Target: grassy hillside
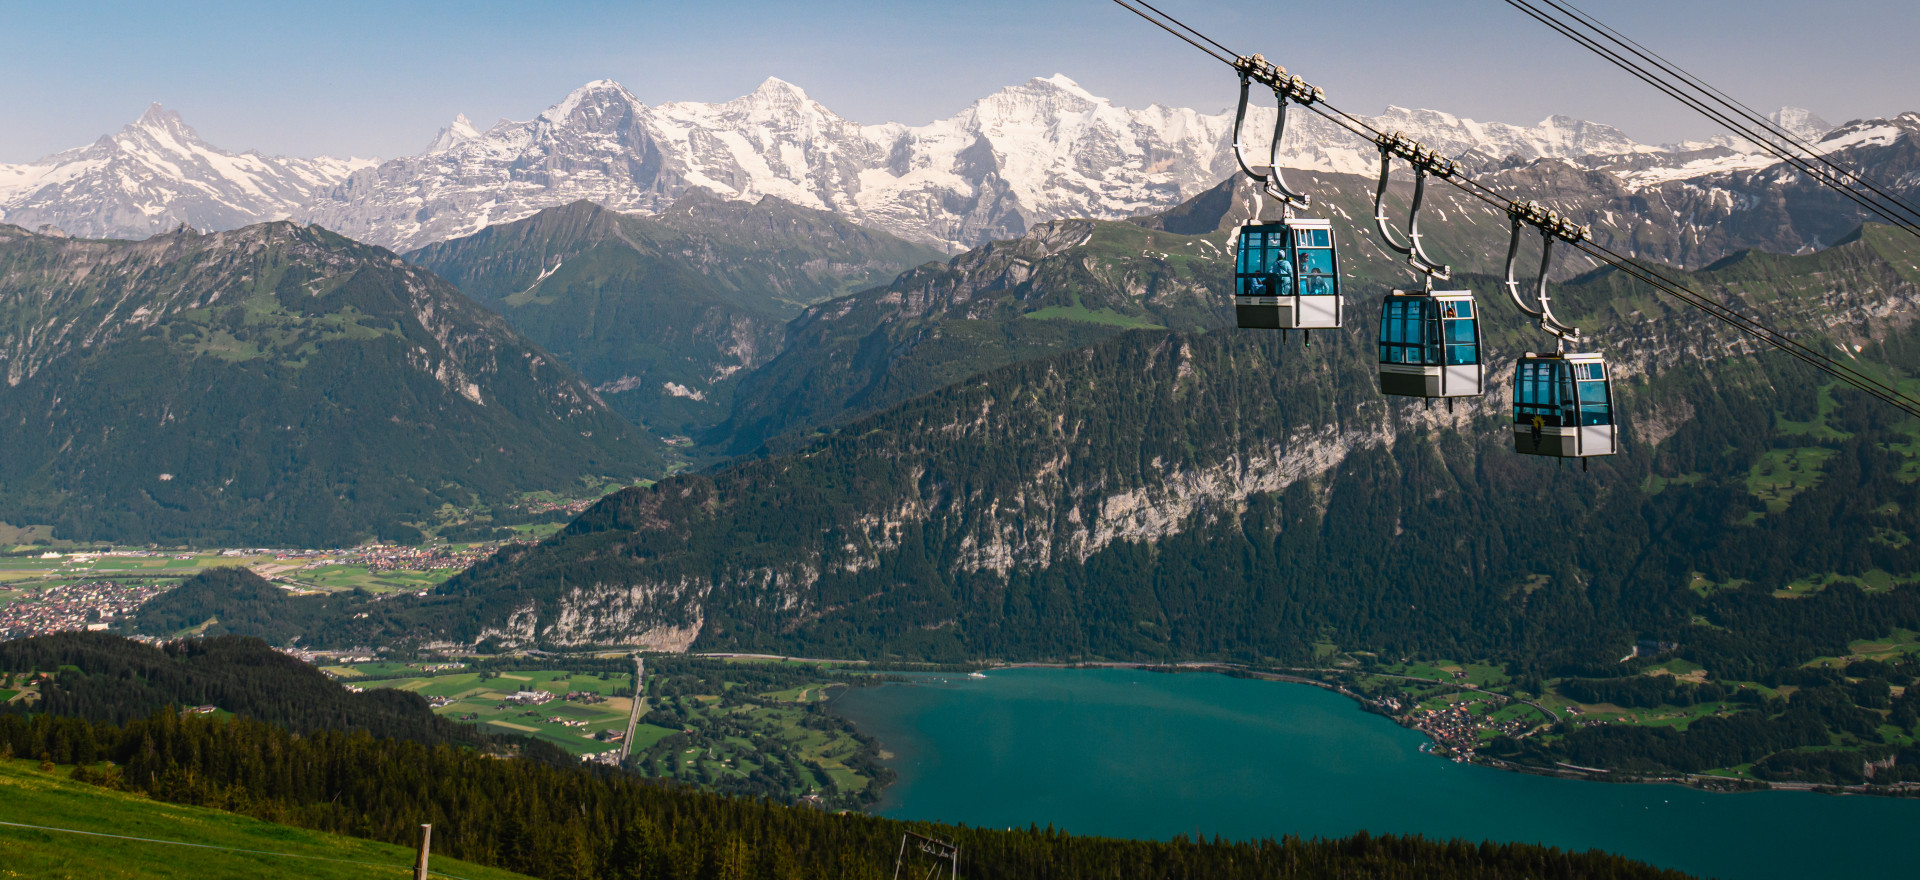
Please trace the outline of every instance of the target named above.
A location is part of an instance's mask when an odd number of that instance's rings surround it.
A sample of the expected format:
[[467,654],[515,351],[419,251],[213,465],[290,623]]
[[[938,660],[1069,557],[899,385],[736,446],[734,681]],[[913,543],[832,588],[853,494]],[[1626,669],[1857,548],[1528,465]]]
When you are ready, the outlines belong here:
[[[139,795],[113,791],[68,779],[70,766],[43,772],[35,760],[0,760],[0,821],[254,851],[245,853],[0,826],[0,877],[27,877],[66,880],[105,878],[176,880],[356,880],[378,877],[409,878],[415,853],[403,847],[284,826],[210,809],[157,802]],[[435,856],[430,864],[436,871],[470,880],[527,880],[523,875]]]

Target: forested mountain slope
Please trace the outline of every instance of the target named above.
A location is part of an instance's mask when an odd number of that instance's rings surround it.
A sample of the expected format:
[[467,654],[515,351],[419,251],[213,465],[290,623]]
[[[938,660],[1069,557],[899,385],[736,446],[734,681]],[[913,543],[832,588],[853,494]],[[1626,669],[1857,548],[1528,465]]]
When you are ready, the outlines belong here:
[[657,474],[659,451],[609,409],[578,375],[440,279],[380,248],[361,245],[320,229],[282,222],[204,236],[184,230],[137,242],[71,240],[0,225],[0,376],[0,521],[53,524],[59,536],[78,539],[323,546],[373,538],[419,537],[412,526],[442,506],[506,499],[528,490],[570,486],[582,478]]
[[435,716],[421,696],[388,688],[352,693],[309,664],[271,648],[261,639],[232,637],[176,641],[158,648],[106,633],[63,633],[0,642],[0,673],[48,673],[36,686],[33,701],[7,703],[4,711],[15,713],[44,713],[119,724],[142,719],[157,711],[206,705],[303,733],[325,730],[352,730],[431,744],[485,745],[496,739],[474,727]]
[[[995,370],[864,420],[794,453],[613,495],[541,547],[509,549],[387,623],[459,638],[547,644],[640,643],[914,657],[1302,658],[1317,640],[1360,650],[1585,662],[1649,634],[1689,641],[1696,613],[1757,599],[1738,589],[1704,596],[1689,587],[1694,575],[1773,587],[1817,573],[1920,572],[1916,549],[1896,536],[1920,534],[1920,502],[1902,464],[1910,426],[1799,371],[1609,273],[1560,290],[1560,302],[1610,343],[1627,431],[1626,452],[1583,473],[1510,453],[1504,393],[1452,412],[1381,400],[1373,390],[1371,327],[1277,358],[1267,336],[1231,331],[1194,335],[1140,330],[1081,351]],[[1907,330],[1919,292],[1913,250],[1890,232],[1871,227],[1864,238],[1805,258],[1751,254],[1695,277],[1702,286],[1879,361],[1912,366]],[[1501,385],[1513,353],[1536,342],[1498,310],[1488,325]],[[1795,607],[1815,610],[1852,589],[1840,584]],[[1802,481],[1768,477],[1791,462],[1809,470]],[[1904,601],[1907,587],[1866,601]]]
[[724,420],[736,382],[779,352],[784,323],[806,305],[886,281],[905,269],[943,256],[939,251],[861,227],[836,214],[802,208],[768,195],[755,204],[722,199],[703,189],[692,189],[657,216],[628,216],[582,201],[413,252],[408,258],[451,281],[585,376],[616,410],[663,436],[692,432]]
[[879,410],[1001,365],[1080,348],[1134,328],[1206,329],[1230,318],[1228,263],[1222,258],[1223,237],[1207,239],[1144,230],[1131,224],[1068,219],[1038,225],[1021,238],[982,246],[941,264],[931,264],[903,273],[893,283],[812,306],[789,324],[781,353],[741,381],[731,419],[705,439],[734,453],[749,452],[781,434],[827,427],[857,414]]

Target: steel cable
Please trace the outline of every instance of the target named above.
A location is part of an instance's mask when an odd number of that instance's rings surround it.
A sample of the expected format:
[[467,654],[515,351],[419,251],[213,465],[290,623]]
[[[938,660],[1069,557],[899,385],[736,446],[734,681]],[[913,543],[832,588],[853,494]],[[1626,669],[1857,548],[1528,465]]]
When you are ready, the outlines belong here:
[[[1580,22],[1590,30],[1600,34],[1718,103],[1735,115],[1741,116],[1765,131],[1765,135],[1788,145],[1870,191],[1913,218],[1920,218],[1920,209],[1879,185],[1859,171],[1837,163],[1815,146],[1757,111],[1581,10],[1565,0],[1541,0]],[[1735,130],[1738,134],[1765,148],[1766,142],[1755,138],[1752,130]]]
[[1919,237],[1920,229],[1914,222],[1920,219],[1920,212],[1876,187],[1870,187],[1891,204],[1885,204],[1856,189],[1837,173],[1814,165],[1814,160],[1793,153],[1773,143],[1768,138],[1731,119],[1727,113],[1708,106],[1706,101],[1687,93],[1680,87],[1634,63],[1619,52],[1610,49],[1563,21],[1523,0],[1502,0],[1508,4],[1610,62],[1624,71],[1712,120],[1854,202],[1862,208]]
[[[1695,291],[1657,270],[1588,239],[1573,243],[1585,254],[1734,328],[1910,415],[1920,417],[1920,401],[1877,379],[1809,347],[1726,304]],[[1183,22],[1139,0],[1134,0],[1152,11],[1153,15],[1125,0],[1113,1],[1231,67],[1241,56]],[[1326,102],[1322,96],[1304,107],[1358,137],[1376,141],[1383,133],[1364,120]],[[1492,188],[1461,174],[1443,178],[1468,194],[1503,211],[1515,202]],[[1182,30],[1220,49],[1210,49],[1184,34]],[[1844,193],[1864,204],[1863,197],[1848,189]],[[1895,223],[1913,233],[1913,227]]]

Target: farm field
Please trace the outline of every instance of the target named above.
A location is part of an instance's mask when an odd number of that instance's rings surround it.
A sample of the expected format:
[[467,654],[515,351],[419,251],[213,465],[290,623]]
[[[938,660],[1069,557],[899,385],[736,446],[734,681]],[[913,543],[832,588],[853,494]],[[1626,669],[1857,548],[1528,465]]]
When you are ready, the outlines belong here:
[[[455,671],[428,673],[419,668],[436,664],[371,663],[324,668],[348,683],[361,688],[383,687],[416,692],[436,703],[433,711],[443,716],[491,728],[500,733],[536,736],[579,756],[618,750],[620,742],[600,737],[607,733],[623,735],[631,706],[632,673],[591,673],[554,670],[485,672]],[[670,732],[664,730],[636,730],[636,739],[649,744]],[[540,702],[517,700],[514,695],[521,692],[544,694]]]
[[0,587],[18,591],[56,584],[103,580],[185,579],[206,568],[221,565],[252,565],[271,560],[271,555],[223,556],[217,551],[180,551],[148,556],[130,556],[63,553],[56,557],[42,559],[40,555],[0,558]]
[[[406,848],[279,825],[216,810],[168,804],[69,780],[69,767],[45,773],[29,760],[0,760],[0,821],[156,840],[177,841],[256,852],[245,853],[5,826],[0,826],[0,876],[81,880],[104,877],[167,880],[355,880],[363,877],[409,877],[414,853]],[[436,855],[431,861],[434,871],[471,880],[527,880],[523,875],[479,866]]]
[[[646,775],[670,778],[718,791],[814,802],[827,806],[855,807],[870,801],[892,776],[880,765],[878,744],[826,709],[832,695],[851,683],[846,674],[809,664],[676,658],[648,658],[647,704],[635,731],[628,767]],[[631,665],[626,659],[567,660],[567,668],[511,668],[511,664],[480,664],[477,668],[429,669],[439,663],[364,663],[324,668],[345,682],[360,688],[387,687],[412,691],[430,699],[437,714],[502,733],[538,737],[581,757],[617,752],[631,706]],[[523,692],[546,695],[532,700],[514,696]]]

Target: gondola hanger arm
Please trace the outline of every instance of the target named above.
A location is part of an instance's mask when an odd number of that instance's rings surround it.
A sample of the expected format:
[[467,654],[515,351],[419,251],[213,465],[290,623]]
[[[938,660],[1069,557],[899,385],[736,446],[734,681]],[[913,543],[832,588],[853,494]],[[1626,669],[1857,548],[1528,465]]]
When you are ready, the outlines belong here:
[[[1452,179],[1460,173],[1458,163],[1439,155],[1424,145],[1396,132],[1390,135],[1382,134],[1375,139],[1381,155],[1380,176],[1375,199],[1375,217],[1376,227],[1386,247],[1408,258],[1409,265],[1424,275],[1429,289],[1434,280],[1449,280],[1451,268],[1435,261],[1424,252],[1419,225],[1419,214],[1423,201],[1427,177],[1431,175],[1443,179]],[[1389,184],[1392,160],[1396,156],[1405,159],[1415,170],[1415,186],[1409,211],[1405,245],[1398,241],[1386,215],[1384,201]]]
[[[1590,229],[1564,218],[1557,212],[1531,201],[1508,203],[1507,212],[1512,222],[1512,233],[1505,268],[1505,285],[1513,302],[1523,313],[1539,319],[1542,329],[1554,336],[1564,345],[1578,345],[1581,338],[1580,329],[1564,324],[1553,314],[1547,288],[1555,241],[1563,241],[1576,245],[1591,238]],[[1543,240],[1542,259],[1533,294],[1534,304],[1530,306],[1521,296],[1515,270],[1523,227],[1536,227]]]

